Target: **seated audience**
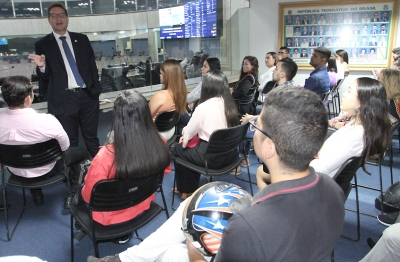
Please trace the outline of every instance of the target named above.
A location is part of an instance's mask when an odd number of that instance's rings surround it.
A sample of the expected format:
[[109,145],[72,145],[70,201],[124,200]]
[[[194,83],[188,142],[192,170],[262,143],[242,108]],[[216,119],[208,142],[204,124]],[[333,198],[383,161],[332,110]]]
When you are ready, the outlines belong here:
[[[288,86],[293,86],[293,79],[297,73],[298,67],[296,63],[292,59],[288,58],[283,59],[279,60],[273,72],[273,81],[270,81],[266,86],[263,91],[266,95],[272,90],[279,87]],[[248,122],[253,119],[259,117],[256,115],[244,114],[241,119],[241,123],[244,124]],[[246,168],[250,163],[247,155],[246,159],[242,160],[241,165]],[[253,138],[254,132],[249,129],[246,135],[246,138]],[[250,148],[250,144],[246,139],[244,142],[246,148],[246,152],[249,153]],[[241,173],[240,167],[237,168],[237,173]],[[244,154],[243,148],[240,148],[240,153]]]
[[[327,139],[314,160],[309,164],[318,172],[326,174],[333,177],[342,164],[349,158],[357,156],[362,156],[363,160],[363,169],[368,173],[365,169],[365,161],[368,156],[379,154],[385,151],[389,144],[390,138],[390,125],[386,91],[382,83],[372,78],[362,77],[353,82],[350,86],[347,92],[342,95],[341,109],[349,114],[353,115],[352,119],[345,125]],[[336,128],[336,121],[332,126]]]
[[239,80],[237,86],[233,88],[231,88],[231,92],[233,97],[236,101],[237,107],[241,115],[248,113],[250,114],[255,109],[253,103],[244,103],[244,100],[255,91],[254,88],[259,86],[258,79],[258,61],[256,57],[251,56],[247,56],[243,59],[241,72]]
[[[199,99],[200,99],[202,82],[199,82],[195,89],[194,89],[187,95],[187,99],[188,107],[191,111],[192,114],[197,104]],[[203,63],[201,69],[201,75],[204,76],[204,74],[211,70],[221,70],[221,67],[219,59],[214,57],[208,57]],[[183,114],[185,115],[182,115],[179,121],[181,125],[186,126],[189,121],[191,116],[187,113]]]
[[329,92],[330,88],[329,80],[329,76],[327,72],[326,65],[330,57],[331,51],[324,47],[319,47],[314,50],[311,57],[309,64],[314,67],[314,71],[311,72],[310,77],[305,80],[304,88],[314,92],[318,94],[323,94]]
[[[169,151],[153,123],[147,101],[143,96],[135,91],[124,91],[117,96],[114,103],[112,125],[110,134],[106,143],[99,151],[93,160],[84,180],[84,185],[82,189],[82,196],[85,202],[89,203],[94,185],[101,180],[108,180],[112,179],[123,180],[133,180],[158,175],[170,164],[170,155]],[[108,212],[93,212],[93,219],[97,222],[106,226],[125,222],[139,215],[150,207],[151,201],[155,200],[154,194],[137,205],[123,210]],[[126,236],[124,242],[129,241],[129,236]]]
[[[72,202],[73,197],[77,192],[80,169],[80,162],[91,157],[85,148],[70,147],[69,139],[61,124],[53,115],[49,114],[37,113],[34,109],[30,108],[34,99],[33,87],[29,79],[23,76],[12,76],[5,79],[1,88],[2,95],[9,108],[7,110],[0,112],[0,144],[13,145],[26,145],[39,143],[54,139],[58,141],[61,149],[64,153],[64,158],[58,161],[45,166],[29,169],[20,169],[9,167],[9,170],[15,175],[32,179],[32,181],[37,181],[44,180],[57,174],[62,168],[64,164],[72,169],[70,173],[70,188],[64,203],[64,208],[69,208]],[[35,205],[39,206],[44,204],[43,195],[41,188],[30,189]],[[67,168],[62,172],[67,172]]]
[[336,86],[337,82],[337,73],[336,58],[332,53],[327,63],[326,67],[328,72],[330,84],[331,87]]
[[[282,87],[273,90],[266,97],[265,105],[258,120],[252,124],[256,130],[254,141],[256,155],[271,169],[272,184],[259,191],[254,197],[251,206],[233,215],[229,220],[229,224],[224,228],[221,244],[215,260],[220,262],[227,261],[324,261],[332,251],[342,231],[344,216],[344,195],[339,186],[331,179],[326,176],[315,173],[313,168],[309,168],[309,160],[316,154],[323,143],[327,132],[327,122],[326,111],[319,97],[310,91],[295,87]],[[149,261],[206,261],[188,240],[187,247],[182,243],[186,238],[182,230],[182,214],[188,200],[185,200],[167,222],[142,242],[115,256],[101,258],[89,257],[88,262]],[[319,199],[310,204],[310,200]]]
[[389,113],[390,115],[393,119],[393,121],[399,121],[400,117],[399,113],[400,107],[399,101],[400,99],[400,71],[395,69],[382,69],[378,75],[378,80],[380,80],[386,89],[387,97],[390,101],[389,108]]
[[[163,112],[177,111],[181,115],[185,113],[186,107],[186,102],[187,90],[184,79],[184,75],[180,64],[177,60],[171,59],[167,59],[162,63],[160,73],[160,79],[163,86],[162,90],[159,91],[154,94],[149,102],[149,105],[153,121],[156,119],[157,115]],[[173,127],[171,130],[159,133],[159,134],[167,140],[173,136],[175,130]]]
[[265,96],[262,92],[263,88],[265,87],[266,83],[272,80],[272,78],[273,72],[276,66],[277,59],[276,58],[276,53],[274,52],[268,52],[266,55],[265,60],[265,64],[267,68],[265,73],[261,74],[258,79],[260,84],[258,90],[259,92],[258,101],[262,103],[264,100],[264,96]]
[[[174,150],[174,154],[194,164],[201,166],[205,166],[205,154],[210,136],[216,130],[235,126],[239,124],[238,114],[234,100],[229,92],[228,82],[226,77],[221,71],[213,70],[206,73],[203,77],[201,95],[199,103],[190,120],[187,126],[183,129],[180,144],[176,145]],[[173,190],[177,193],[183,193],[181,198],[185,198],[193,193],[199,186],[200,174],[193,171],[181,165],[177,164],[175,167],[176,189]],[[237,152],[231,152],[230,155],[216,156],[207,158],[207,163],[209,168],[218,168],[226,165],[233,158],[237,155]],[[197,145],[192,148],[187,147],[188,142],[196,136],[200,139]]]
[[[286,58],[290,56],[290,49],[288,47],[284,46],[281,46],[279,50],[277,56],[277,61],[282,60],[280,59]],[[295,40],[296,43],[296,39],[297,39],[298,42],[298,38],[297,37]]]
[[337,64],[340,64],[338,63],[339,61],[341,66],[342,64],[343,70],[343,74],[341,70],[338,71],[339,78],[337,79],[344,79],[344,77],[349,75],[349,62],[348,55],[347,51],[340,49],[336,51],[336,57],[338,61]]

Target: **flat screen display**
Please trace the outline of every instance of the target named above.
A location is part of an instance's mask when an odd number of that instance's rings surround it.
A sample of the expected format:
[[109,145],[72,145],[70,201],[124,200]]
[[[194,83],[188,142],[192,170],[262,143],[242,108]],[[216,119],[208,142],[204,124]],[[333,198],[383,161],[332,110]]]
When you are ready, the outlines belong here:
[[0,45],[8,45],[8,40],[5,38],[0,38]]
[[218,30],[219,28],[218,23],[217,0],[196,0],[198,1],[187,2],[182,6],[172,8],[162,9],[159,10],[160,27],[160,38],[163,39],[186,38],[201,37],[213,37],[218,36]]

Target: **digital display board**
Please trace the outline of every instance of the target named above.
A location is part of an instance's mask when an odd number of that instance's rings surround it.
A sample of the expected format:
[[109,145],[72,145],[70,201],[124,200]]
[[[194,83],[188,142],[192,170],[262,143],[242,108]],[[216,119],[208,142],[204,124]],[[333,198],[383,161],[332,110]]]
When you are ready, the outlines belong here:
[[[199,0],[197,1],[187,2],[180,9],[176,8],[173,11],[172,8],[162,9],[159,10],[160,26],[160,38],[163,39],[184,38],[203,37],[214,37],[218,35],[217,31],[218,27],[217,18],[218,20],[217,7],[217,0]],[[177,17],[182,17],[183,14],[184,19],[183,23],[173,23],[175,15],[175,21],[182,21]]]

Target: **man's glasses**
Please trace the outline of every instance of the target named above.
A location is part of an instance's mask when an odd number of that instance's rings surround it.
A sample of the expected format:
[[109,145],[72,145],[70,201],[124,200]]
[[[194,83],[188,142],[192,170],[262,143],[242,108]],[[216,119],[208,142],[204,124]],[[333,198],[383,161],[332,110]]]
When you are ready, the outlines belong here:
[[50,14],[50,18],[55,19],[60,18],[64,18],[68,16],[64,13],[52,13],[54,14]]
[[[250,125],[249,126],[250,131],[255,132],[257,130],[273,141],[271,137],[264,131],[257,127],[257,121],[258,117],[249,121]],[[275,145],[276,152],[279,156],[278,150]]]
[[287,54],[284,52],[278,52],[278,54]]

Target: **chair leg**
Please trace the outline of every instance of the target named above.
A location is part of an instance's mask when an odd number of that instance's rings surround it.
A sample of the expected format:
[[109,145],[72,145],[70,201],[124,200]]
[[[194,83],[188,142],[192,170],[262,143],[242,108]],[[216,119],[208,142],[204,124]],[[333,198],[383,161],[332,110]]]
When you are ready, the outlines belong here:
[[99,255],[98,242],[96,239],[93,239],[93,243],[95,252],[95,257],[98,258],[99,258]]
[[330,257],[331,259],[331,262],[334,262],[334,250],[333,249]]
[[[169,214],[168,209],[167,207],[165,198],[162,185],[160,185],[159,188],[162,198],[164,206],[164,210],[166,213],[167,219],[169,219]],[[175,194],[173,191],[173,195]]]
[[382,168],[381,164],[383,160],[384,159],[379,159],[379,173],[380,183],[380,187],[381,201],[382,199],[381,204],[381,214],[383,215],[383,188],[382,173]]
[[73,228],[74,227],[73,222],[73,217],[71,213],[70,218],[70,236],[71,252],[71,262],[74,262],[74,245],[73,241],[74,237]]
[[252,197],[254,194],[252,184],[251,177],[250,173],[249,166],[247,166],[247,170],[249,182],[249,184]]
[[8,209],[10,205],[7,204],[6,187],[4,183],[4,178],[3,181],[3,196],[4,208],[5,220],[7,239],[10,242],[20,221],[23,215],[26,208],[26,200],[25,191],[26,190],[22,189],[23,195],[23,207],[18,219],[10,235],[9,227],[8,214]]
[[[175,192],[172,193],[172,198],[171,209],[175,211],[177,210],[174,208],[174,204]],[[176,186],[176,176],[174,173],[174,179],[173,188],[177,187]]]
[[[341,237],[345,238],[346,239],[354,242],[358,242],[360,239],[360,214],[359,201],[358,188],[357,177],[355,174],[354,179],[354,183],[353,187],[355,188],[356,193],[356,208],[357,224],[357,238],[352,238],[342,235]],[[347,210],[354,212],[354,210],[348,209]]]
[[143,240],[139,235],[136,229],[135,234],[136,234],[136,238],[140,240],[142,243]]

